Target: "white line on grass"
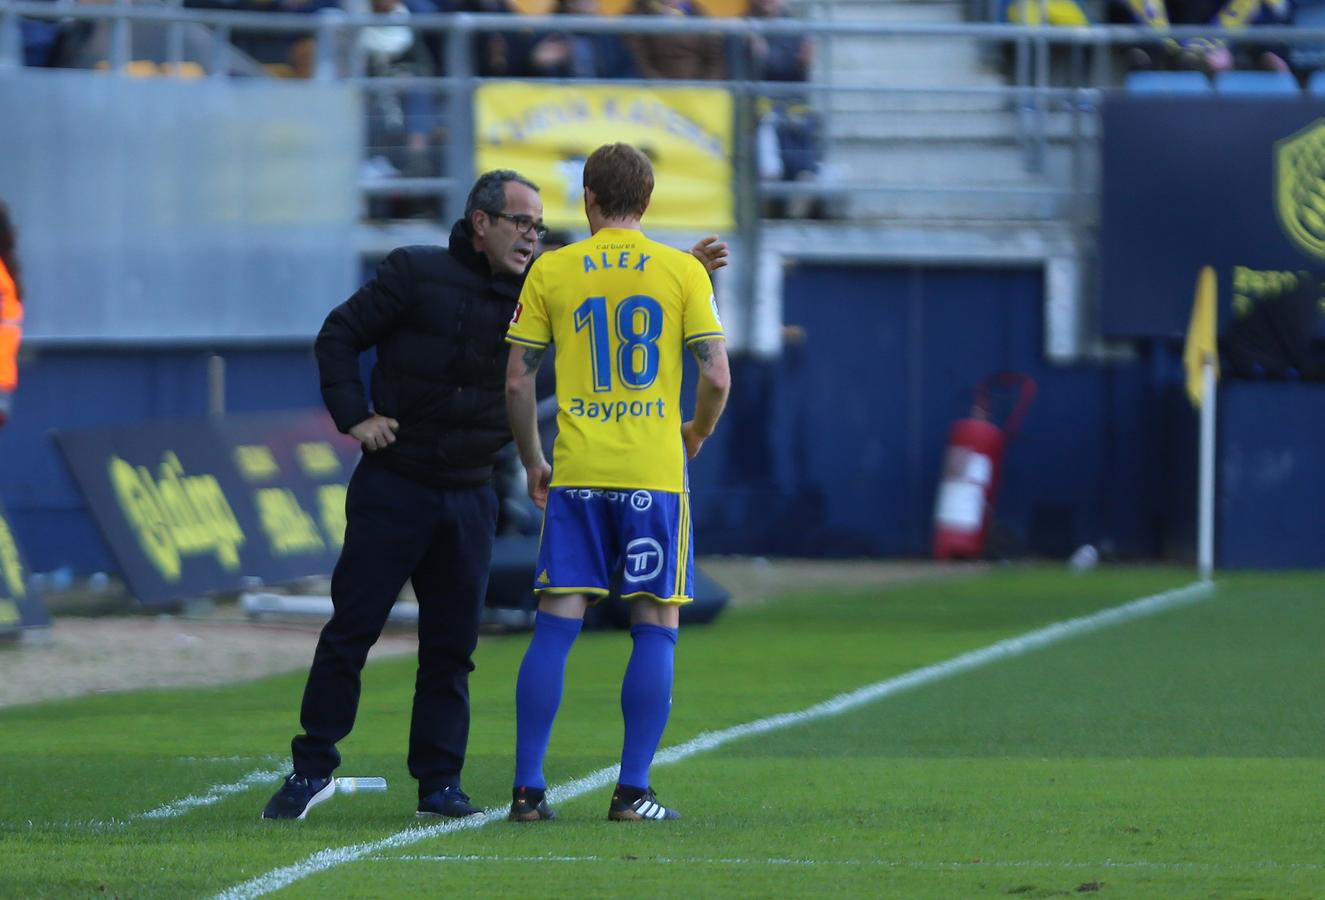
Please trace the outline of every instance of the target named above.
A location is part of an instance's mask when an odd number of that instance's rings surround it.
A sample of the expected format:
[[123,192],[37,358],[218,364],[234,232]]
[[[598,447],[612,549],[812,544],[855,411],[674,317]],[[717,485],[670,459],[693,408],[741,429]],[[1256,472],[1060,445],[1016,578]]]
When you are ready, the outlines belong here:
[[[799,711],[780,714],[717,731],[702,733],[688,742],[661,751],[655,758],[655,765],[675,762],[733,741],[840,714],[882,698],[981,667],[995,661],[1024,654],[1072,637],[1129,621],[1202,600],[1215,590],[1211,582],[1197,582],[1088,615],[1057,623],[841,695]],[[459,830],[478,828],[505,818],[504,810],[489,810],[483,814],[427,826],[410,828],[379,840],[319,851],[299,862],[273,870],[219,893],[218,900],[238,900],[263,896],[310,876],[343,864]],[[563,802],[613,783],[619,769],[614,764],[548,790],[549,802]]]
[[120,829],[133,822],[144,820],[166,819],[181,815],[193,809],[213,804],[228,796],[246,791],[259,784],[273,781],[287,773],[288,765],[273,769],[259,769],[251,772],[234,782],[210,786],[203,794],[188,796],[140,813],[130,815],[123,819],[94,820],[67,824],[72,827],[95,830]]
[[237,781],[225,784],[214,785],[201,795],[192,795],[155,808],[138,815],[140,819],[162,819],[177,816],[196,808],[213,804],[228,796],[245,791],[259,784],[269,783],[286,774],[287,766],[274,769],[261,769],[250,772]]
[[[828,866],[954,870],[967,869],[1032,869],[1083,868],[1218,872],[1298,870],[1313,871],[1325,869],[1325,864],[1256,861],[1222,864],[1112,860],[1092,861],[981,860],[957,861],[930,860],[846,859],[693,857],[647,857],[632,861],[636,864],[645,863],[698,865],[823,867]],[[521,862],[619,863],[621,856],[573,855],[412,854],[403,856],[368,856],[364,860],[375,862],[488,862],[500,864]]]

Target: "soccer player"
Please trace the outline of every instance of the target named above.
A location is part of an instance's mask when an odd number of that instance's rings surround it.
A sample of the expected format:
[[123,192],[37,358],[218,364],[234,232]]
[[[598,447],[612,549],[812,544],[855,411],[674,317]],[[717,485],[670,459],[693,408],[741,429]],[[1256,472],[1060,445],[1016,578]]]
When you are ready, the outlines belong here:
[[[659,804],[648,774],[669,715],[680,606],[693,600],[693,555],[686,466],[713,432],[726,401],[731,383],[725,342],[707,271],[693,256],[649,239],[640,229],[655,184],[649,159],[635,147],[619,143],[598,148],[583,169],[584,202],[592,236],[541,256],[531,268],[506,338],[512,345],[506,376],[507,409],[533,500],[546,514],[533,586],[539,597],[534,634],[518,675],[516,768],[510,820],[531,821],[556,817],[545,799],[544,758],[562,693],[567,656],[581,628],[587,604],[606,597],[614,570],[620,569],[622,598],[631,601],[633,651],[620,690],[625,729],[619,779],[609,807],[609,819],[620,821],[676,819],[680,814]],[[554,344],[559,430],[551,467],[544,456],[536,421],[535,377],[549,344]],[[685,346],[698,361],[700,377],[694,417],[683,423],[680,396]]]

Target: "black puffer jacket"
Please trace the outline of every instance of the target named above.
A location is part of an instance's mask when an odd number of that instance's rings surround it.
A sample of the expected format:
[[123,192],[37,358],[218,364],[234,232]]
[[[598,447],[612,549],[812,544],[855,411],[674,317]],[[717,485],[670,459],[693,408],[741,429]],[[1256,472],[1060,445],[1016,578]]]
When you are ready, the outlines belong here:
[[[399,421],[396,443],[385,449],[365,455],[365,459],[435,487],[478,485],[490,479],[496,454],[511,438],[504,403],[504,378],[508,347],[503,340],[521,289],[521,278],[493,275],[485,257],[473,250],[468,225],[461,220],[452,230],[448,248],[417,246],[395,249],[380,265],[374,278],[329,314],[315,342],[324,402],[342,433],[376,412]],[[376,345],[378,355],[372,374],[372,411],[366,403],[359,368],[359,354]]]

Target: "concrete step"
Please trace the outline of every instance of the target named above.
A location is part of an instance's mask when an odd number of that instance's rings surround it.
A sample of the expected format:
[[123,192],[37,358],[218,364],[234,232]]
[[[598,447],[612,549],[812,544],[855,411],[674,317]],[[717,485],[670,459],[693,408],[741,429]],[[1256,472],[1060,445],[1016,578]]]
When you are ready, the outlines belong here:
[[1024,155],[1013,147],[968,146],[927,144],[922,146],[882,146],[872,143],[839,142],[831,146],[830,162],[842,167],[849,181],[884,181],[907,185],[919,183],[942,186],[990,185],[1011,186],[1026,186],[1039,183],[1039,176],[1028,171]]
[[999,194],[972,190],[960,193],[940,193],[932,191],[920,193],[857,193],[846,199],[844,217],[854,223],[883,220],[908,223],[935,222],[1027,221],[1049,223],[1061,221],[1067,217],[1068,201],[1064,198],[1035,194],[1031,192]]
[[1032,111],[1003,110],[937,111],[932,110],[892,111],[843,110],[835,108],[820,112],[823,134],[829,141],[850,140],[884,143],[901,141],[914,142],[932,141],[942,143],[954,142],[1017,143],[1042,133],[1047,141],[1060,142],[1072,140],[1078,133],[1084,137],[1093,137],[1098,129],[1098,121],[1094,116],[1084,115],[1077,119],[1067,113],[1052,113],[1041,116]]
[[1029,224],[1015,220],[984,219],[978,222],[950,222],[915,223],[885,219],[888,228],[843,222],[769,220],[763,224],[760,249],[789,256],[850,257],[876,257],[881,254],[895,258],[924,258],[970,260],[1044,259],[1048,257],[1069,255],[1075,252],[1076,237],[1070,228],[1059,223]]
[[959,0],[918,0],[911,2],[904,0],[832,0],[816,11],[807,11],[807,15],[837,21],[921,23],[949,23],[965,21],[965,4]]
[[938,113],[959,115],[977,113],[996,113],[1010,109],[1014,97],[996,85],[994,91],[957,89],[947,90],[896,88],[880,88],[876,91],[828,92],[819,95],[818,108],[827,113],[861,116],[895,113],[915,114]]
[[889,181],[901,184],[921,183],[945,186],[993,185],[998,186],[1071,185],[1074,165],[1091,166],[1090,159],[1074,160],[1069,146],[1045,144],[1038,169],[1029,168],[1034,159],[1023,145],[1009,142],[1004,144],[944,142],[882,144],[847,140],[830,144],[826,159],[830,167],[850,181]]
[[984,42],[969,37],[921,37],[908,35],[893,37],[835,37],[821,40],[818,55],[822,71],[816,71],[816,76],[825,76],[834,83],[851,83],[905,85],[980,85],[1005,83],[1003,76],[989,65],[989,54]]

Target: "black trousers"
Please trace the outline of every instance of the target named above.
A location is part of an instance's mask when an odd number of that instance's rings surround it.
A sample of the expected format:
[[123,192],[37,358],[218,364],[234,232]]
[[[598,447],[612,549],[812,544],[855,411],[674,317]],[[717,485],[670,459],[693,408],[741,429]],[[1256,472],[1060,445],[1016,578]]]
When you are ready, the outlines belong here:
[[291,741],[295,771],[310,777],[328,777],[341,761],[335,745],[353,728],[361,689],[361,671],[407,578],[412,580],[419,605],[419,647],[408,756],[409,771],[419,781],[420,797],[449,785],[459,786],[469,732],[468,680],[488,578],[498,503],[491,485],[454,489],[434,489],[373,464],[361,462],[352,476],[347,493],[345,542],[332,578],[333,616],[321,632],[302,701],[301,724],[305,732]]

